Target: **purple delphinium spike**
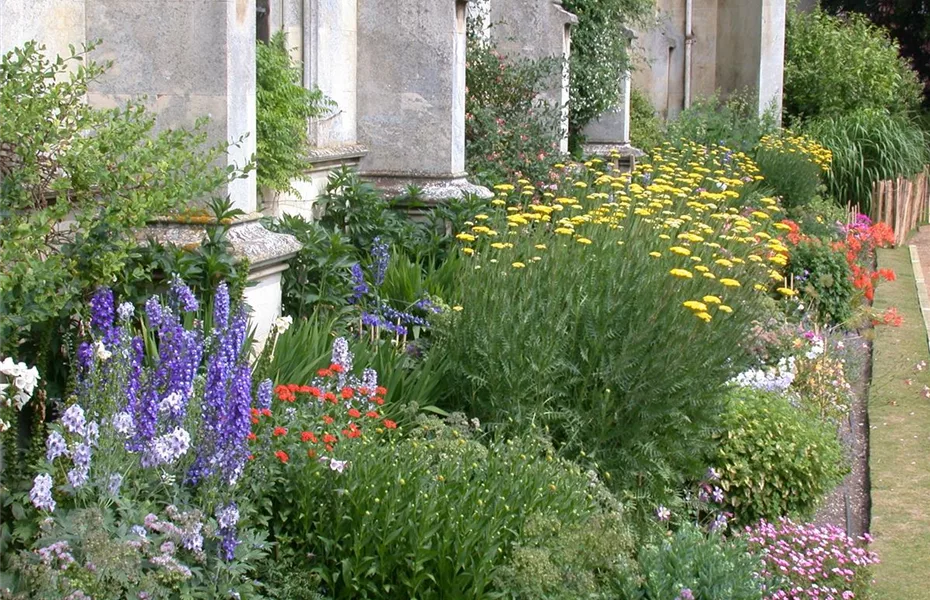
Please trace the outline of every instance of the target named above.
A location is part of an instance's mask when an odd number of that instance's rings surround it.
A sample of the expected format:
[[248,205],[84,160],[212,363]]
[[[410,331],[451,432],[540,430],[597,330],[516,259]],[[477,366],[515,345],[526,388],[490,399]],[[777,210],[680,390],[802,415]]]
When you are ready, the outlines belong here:
[[196,297],[192,291],[176,273],[172,280],[170,289],[172,299],[177,307],[184,312],[195,312],[199,309],[199,304]]
[[223,330],[227,328],[229,320],[230,303],[230,299],[228,287],[225,282],[221,282],[217,287],[214,298],[213,322],[216,329]]
[[256,407],[261,410],[271,408],[272,395],[273,391],[273,383],[271,379],[265,379],[259,384],[256,396]]
[[374,285],[378,287],[383,284],[389,261],[389,249],[387,244],[382,241],[380,237],[376,237],[373,241],[373,245],[371,251],[371,255],[374,260],[372,267],[372,272]]
[[161,304],[159,299],[157,296],[153,296],[145,303],[145,312],[149,323],[149,327],[154,328],[160,327],[164,313],[164,309]]
[[249,454],[247,437],[251,429],[250,410],[252,404],[251,389],[251,369],[247,362],[243,362],[237,368],[234,374],[229,396],[229,404],[224,416],[220,461],[223,479],[227,484],[232,485],[237,481],[243,470]]
[[215,513],[218,526],[218,536],[220,539],[220,553],[222,558],[226,561],[230,561],[234,559],[235,548],[239,545],[240,542],[237,537],[237,526],[240,516],[236,503],[232,502],[228,505],[217,509]]
[[118,341],[118,329],[114,326],[115,312],[113,291],[105,287],[100,287],[92,297],[89,303],[91,315],[91,327],[100,334],[102,339],[107,346],[115,345]]
[[350,304],[355,304],[360,301],[362,297],[370,291],[368,286],[365,282],[364,273],[360,264],[356,262],[351,268],[351,273],[354,286],[353,289],[353,293],[349,300]]

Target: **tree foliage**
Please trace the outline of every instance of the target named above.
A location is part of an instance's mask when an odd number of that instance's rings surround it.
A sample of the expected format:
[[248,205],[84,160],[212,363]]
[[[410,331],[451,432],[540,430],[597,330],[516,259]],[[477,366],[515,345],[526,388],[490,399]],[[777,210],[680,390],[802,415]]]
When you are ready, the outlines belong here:
[[30,335],[30,330],[41,323],[74,313],[78,301],[95,287],[113,282],[137,248],[134,230],[153,217],[169,213],[210,194],[242,173],[217,165],[227,146],[206,147],[205,120],[199,120],[192,131],[170,128],[154,134],[155,118],[136,100],[120,108],[101,110],[84,103],[89,86],[109,68],[86,59],[94,43],[67,57],[48,58],[34,41],[3,55],[0,65],[0,264],[0,340],[8,351]]

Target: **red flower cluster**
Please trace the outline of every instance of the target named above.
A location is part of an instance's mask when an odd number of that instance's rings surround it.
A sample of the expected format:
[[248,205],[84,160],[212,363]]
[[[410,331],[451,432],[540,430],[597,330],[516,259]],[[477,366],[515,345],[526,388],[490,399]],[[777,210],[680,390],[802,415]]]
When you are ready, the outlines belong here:
[[873,325],[888,325],[894,327],[900,327],[903,322],[903,316],[898,313],[896,307],[890,307],[884,311],[880,317],[872,320]]

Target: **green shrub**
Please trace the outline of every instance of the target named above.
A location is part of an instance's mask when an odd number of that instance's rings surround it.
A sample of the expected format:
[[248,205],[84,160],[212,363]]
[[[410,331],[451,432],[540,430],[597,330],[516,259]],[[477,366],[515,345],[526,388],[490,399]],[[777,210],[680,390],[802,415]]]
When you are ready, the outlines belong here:
[[819,322],[841,324],[850,319],[853,313],[854,291],[852,272],[842,249],[834,249],[829,242],[817,238],[803,239],[792,249],[788,271],[794,278],[795,286],[799,289],[806,300],[813,302],[812,313],[819,315]]
[[844,452],[834,427],[811,417],[809,413],[794,406],[783,395],[744,388],[732,388],[727,395],[727,409],[714,463],[720,475],[720,485],[726,493],[725,506],[733,514],[732,523],[736,525],[750,524],[762,518],[772,520],[782,516],[809,516],[822,498],[841,480],[846,471]]
[[[530,437],[483,444],[470,437],[474,427],[461,418],[450,423],[426,419],[402,438],[395,429],[366,430],[358,439],[341,439],[333,453],[346,463],[330,466],[317,460],[306,460],[299,432],[302,428],[319,430],[319,420],[299,414],[290,420],[274,416],[259,436],[272,444],[258,459],[265,462],[276,493],[272,520],[282,554],[300,560],[309,587],[315,577],[320,591],[332,598],[468,598],[491,597],[500,581],[499,571],[514,560],[516,548],[524,548],[547,539],[558,542],[544,527],[558,527],[567,532],[579,532],[603,522],[613,509],[602,508],[594,496],[596,485],[579,467],[553,459],[550,447]],[[285,423],[293,434],[270,436],[271,427]],[[270,452],[277,448],[288,448],[289,459],[285,465]],[[626,549],[626,542],[609,546],[618,551]],[[593,563],[585,574],[598,577]],[[555,565],[556,576],[567,566]],[[611,563],[606,556],[595,564]]]
[[[550,166],[559,160],[559,141],[561,137],[561,109],[540,98],[540,94],[551,88],[553,81],[558,82],[562,62],[554,59],[528,60],[506,60],[488,42],[473,33],[468,40],[466,115],[466,168],[477,183],[487,184],[518,178],[525,178],[537,183],[548,181]],[[470,23],[472,30],[478,24]]]
[[919,124],[905,115],[893,115],[882,109],[858,111],[850,114],[826,116],[812,120],[805,125],[804,131],[821,142],[833,152],[833,164],[825,179],[830,194],[842,204],[849,202],[857,206],[861,212],[868,214],[871,209],[872,186],[877,181],[911,176],[921,171],[930,161],[930,136],[922,130]]
[[776,129],[774,115],[767,111],[761,118],[747,93],[737,94],[722,102],[715,96],[697,100],[687,109],[681,112],[667,127],[667,139],[677,145],[694,142],[704,145],[719,144],[735,150],[747,152],[754,150],[759,141],[764,135],[774,133]]
[[258,185],[279,192],[295,192],[291,181],[302,176],[309,164],[305,157],[309,144],[309,119],[322,115],[333,103],[324,97],[320,91],[307,89],[302,84],[302,70],[292,62],[286,43],[286,37],[283,31],[275,34],[268,43],[259,43],[256,47],[256,156]]
[[805,205],[795,207],[788,212],[788,216],[798,224],[801,231],[810,236],[828,240],[839,240],[845,238],[841,228],[845,225],[847,217],[846,210],[830,197],[818,195]]
[[632,88],[630,102],[630,128],[631,144],[635,147],[648,153],[662,144],[665,139],[665,132],[661,121],[646,95],[638,90]]
[[789,211],[795,208],[809,204],[817,197],[822,187],[821,178],[830,167],[830,152],[813,140],[802,136],[793,135],[787,131],[782,131],[778,136],[763,136],[755,153],[755,160],[765,180],[765,186],[770,188],[774,194],[780,197],[783,205]]
[[829,15],[818,9],[809,12],[789,11],[786,34],[784,85],[784,111],[789,116],[808,118],[852,113],[863,109],[888,110],[894,113],[906,113],[914,110],[920,105],[922,86],[906,61],[900,57],[898,45],[890,39],[886,31],[872,24],[864,15],[852,13],[839,17]]
[[95,109],[85,102],[88,86],[109,68],[85,59],[86,51],[52,61],[43,55],[44,48],[30,42],[5,54],[0,62],[0,185],[0,343],[0,354],[13,355],[39,367],[44,379],[68,360],[62,350],[72,315],[82,313],[82,302],[97,286],[110,284],[117,276],[146,277],[144,273],[126,269],[139,245],[133,232],[152,218],[178,210],[194,199],[204,199],[240,173],[216,166],[225,154],[226,145],[204,148],[207,136],[202,119],[191,132],[176,128],[152,135],[156,119],[138,101],[110,110]]
[[[738,539],[728,540],[715,533],[705,534],[698,527],[686,523],[677,531],[640,549],[637,556],[640,572],[639,582],[633,586],[636,591],[628,591],[624,597],[633,600],[683,600],[687,598],[696,599],[763,600],[762,580],[755,574],[761,570],[761,561],[749,554],[745,542]],[[684,590],[690,590],[690,596]]]
[[[718,388],[739,371],[747,355],[735,350],[748,331],[761,295],[753,287],[769,282],[769,267],[742,257],[757,240],[723,234],[724,228],[732,226],[738,206],[753,204],[753,197],[741,197],[740,190],[749,165],[735,153],[724,163],[725,151],[714,147],[704,157],[696,146],[680,153],[664,146],[661,160],[640,163],[633,177],[603,171],[598,159],[566,168],[551,204],[524,204],[522,192],[502,187],[498,200],[509,207],[489,207],[489,219],[460,235],[468,258],[447,301],[463,307],[446,326],[434,328],[435,349],[450,361],[444,387],[449,407],[517,430],[531,422],[547,425],[567,456],[582,456],[610,472],[614,485],[649,503],[676,486],[683,476],[703,472],[700,456],[720,411]],[[725,194],[696,171],[685,180],[686,164],[694,160],[707,164],[707,173],[722,169],[733,186]],[[702,216],[698,197],[719,202],[717,217]],[[773,221],[759,211],[761,221],[739,225],[747,231]],[[682,219],[657,216],[657,205]],[[652,180],[657,197],[643,190]],[[722,258],[732,252],[739,263]],[[703,296],[712,297],[701,311]],[[723,297],[723,309],[714,306]]]

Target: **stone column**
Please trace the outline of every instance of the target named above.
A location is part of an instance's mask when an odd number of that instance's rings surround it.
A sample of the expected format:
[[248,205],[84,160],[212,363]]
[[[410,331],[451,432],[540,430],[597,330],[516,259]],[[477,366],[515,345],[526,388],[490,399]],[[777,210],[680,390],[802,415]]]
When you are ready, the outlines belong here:
[[370,149],[361,162],[360,171],[388,194],[401,194],[409,184],[420,186],[428,202],[438,202],[470,192],[490,196],[487,189],[468,183],[464,169],[465,102],[466,0],[358,0],[358,139]]
[[[210,116],[208,128],[211,143],[236,142],[227,153],[227,164],[241,167],[249,162],[255,151],[255,0],[201,0],[153,2],[149,0],[86,0],[86,38],[104,40],[93,57],[98,60],[114,60],[114,67],[89,90],[88,98],[93,104],[107,107],[120,105],[128,99],[146,96],[148,105],[157,115],[156,127],[161,128],[191,125],[197,117]],[[236,207],[248,212],[256,210],[256,187],[254,170],[248,177],[231,183],[227,191]]]
[[719,0],[716,80],[724,95],[748,89],[752,93],[759,115],[771,108],[779,119],[781,115],[784,68],[786,0]]
[[513,59],[555,59],[561,62],[561,67],[541,97],[560,111],[560,148],[563,153],[568,151],[569,58],[570,54],[571,26],[577,23],[577,17],[562,8],[562,0],[491,0],[490,12],[491,24],[491,36],[498,51],[506,57]]

